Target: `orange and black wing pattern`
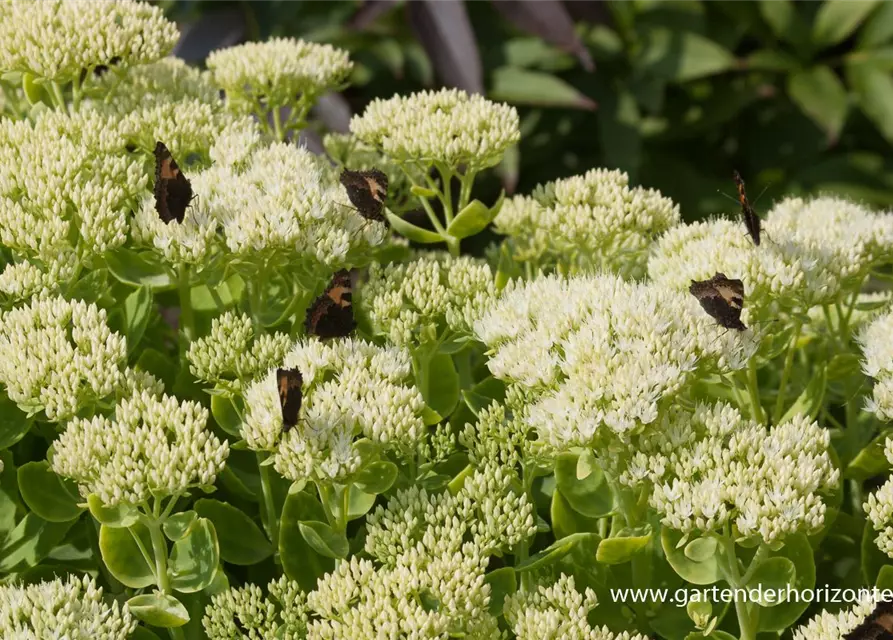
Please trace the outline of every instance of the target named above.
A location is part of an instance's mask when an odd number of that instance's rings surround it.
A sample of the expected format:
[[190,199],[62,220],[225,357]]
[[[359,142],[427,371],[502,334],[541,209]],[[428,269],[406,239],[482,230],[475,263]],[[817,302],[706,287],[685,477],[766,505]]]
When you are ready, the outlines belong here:
[[313,335],[323,339],[338,337],[345,337],[351,334],[356,326],[352,304],[352,286],[349,272],[345,269],[335,273],[331,282],[324,292],[310,306],[307,311],[305,321],[305,328],[308,335]]
[[283,422],[283,432],[287,432],[297,424],[302,403],[302,388],[303,380],[301,372],[297,368],[291,369],[285,369],[279,368],[276,373],[278,390]]
[[340,182],[345,187],[349,199],[363,218],[387,224],[387,219],[383,213],[384,205],[388,191],[388,176],[380,170],[375,169],[364,171],[355,171],[344,169],[340,175]]
[[716,273],[711,279],[703,281],[692,281],[689,289],[690,293],[696,297],[704,310],[722,326],[728,329],[743,331],[747,329],[740,318],[744,300],[744,291],[743,282],[738,279],[730,279],[721,273]]
[[884,601],[880,601],[873,612],[857,627],[843,636],[844,640],[893,640],[893,602]]
[[735,170],[733,176],[738,192],[738,199],[741,206],[741,211],[747,231],[756,246],[760,246],[761,221],[749,201],[746,194],[745,184],[740,174]]
[[156,145],[154,152],[155,160],[155,180],[154,191],[156,210],[161,220],[167,224],[175,220],[179,223],[183,222],[185,211],[193,197],[193,192],[189,181],[182,172],[167,147],[160,140]]

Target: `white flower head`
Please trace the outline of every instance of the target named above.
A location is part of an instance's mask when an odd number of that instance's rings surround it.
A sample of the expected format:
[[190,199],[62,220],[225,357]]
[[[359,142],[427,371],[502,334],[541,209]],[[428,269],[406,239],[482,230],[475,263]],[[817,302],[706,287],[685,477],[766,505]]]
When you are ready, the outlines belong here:
[[77,482],[83,497],[95,493],[106,507],[121,504],[140,505],[153,497],[179,495],[192,487],[212,485],[218,473],[222,470],[229,452],[228,442],[219,440],[206,426],[208,411],[197,403],[190,401],[179,402],[177,398],[170,396],[158,397],[146,390],[118,402],[114,417],[75,418],[68,423],[65,431],[56,442],[52,463],[54,471]]
[[647,258],[647,252],[656,237],[680,221],[679,206],[656,191],[639,187],[629,188],[627,174],[616,170],[594,169],[582,175],[552,182],[537,188],[531,196],[517,196],[506,201],[494,221],[496,232],[511,237],[515,259],[545,264],[557,263],[591,271],[605,269],[636,277],[643,275]]
[[187,355],[191,371],[198,379],[213,383],[224,381],[232,381],[247,382],[261,373],[265,373],[273,366],[281,362],[292,346],[292,342],[288,335],[283,333],[267,334],[255,337],[250,317],[230,311],[212,320],[210,334],[191,343]]
[[257,585],[251,584],[238,588],[232,588],[212,596],[210,605],[206,608],[202,623],[209,640],[230,640],[238,637],[267,638],[279,635],[284,638],[293,639],[306,637],[308,614],[306,604],[306,595],[297,583],[284,576],[268,584],[268,596]]
[[542,277],[529,282],[509,285],[474,326],[476,336],[491,348],[490,371],[498,378],[536,392],[537,397],[527,409],[531,425],[536,428],[544,445],[561,449],[576,445],[589,446],[603,430],[622,438],[656,422],[664,405],[694,380],[709,373],[724,373],[743,368],[757,345],[751,332],[727,332],[705,313],[691,295],[648,284],[627,282],[618,276],[598,275],[566,279],[556,276]]
[[326,90],[336,89],[345,82],[353,67],[347,52],[327,44],[319,44],[292,38],[274,38],[262,43],[252,42],[212,52],[206,62],[215,82],[225,90],[228,106],[238,113],[249,114],[257,112],[260,106],[275,107],[291,104],[303,98],[311,103]]
[[421,254],[412,262],[383,265],[376,263],[370,265],[369,278],[362,288],[362,304],[377,332],[387,335],[391,341],[399,345],[418,343],[421,335],[430,336],[441,335],[446,328],[458,335],[469,335],[472,319],[480,316],[491,297],[495,286],[491,269],[484,261],[468,257],[451,257],[444,253]]
[[868,376],[875,379],[872,399],[869,402],[869,409],[877,415],[879,419],[886,421],[893,419],[893,312],[888,311],[863,328],[857,337],[863,352],[863,372]]
[[626,472],[620,475],[620,481],[633,487],[645,481],[654,486],[649,503],[661,515],[663,524],[684,533],[721,530],[727,523],[734,524],[741,537],[757,537],[768,545],[796,532],[814,533],[823,527],[826,507],[821,495],[835,489],[839,479],[839,470],[835,468],[829,454],[830,433],[800,414],[770,429],[742,418],[739,412],[728,404],[698,405],[693,413],[675,409],[658,428],[636,442],[638,465],[646,469],[644,473]]
[[36,412],[43,410],[49,420],[60,421],[73,415],[82,407],[88,406],[114,392],[122,379],[122,369],[126,359],[126,339],[109,329],[106,320],[106,311],[93,304],[54,297],[35,299],[28,304],[0,315],[0,379],[5,385],[10,398],[25,410]]
[[64,638],[68,640],[126,640],[135,629],[138,621],[132,616],[126,605],[119,606],[118,602],[103,600],[103,589],[96,585],[92,577],[69,576],[68,578],[28,585],[7,584],[0,587],[0,634],[5,638],[27,640],[37,640],[45,638]]
[[33,2],[26,0],[13,0],[4,7],[0,24],[0,69],[29,73],[45,80],[64,83],[77,79],[84,70],[92,71],[96,66],[114,64],[119,67],[129,67],[154,62],[171,51],[179,36],[176,26],[165,18],[161,9],[147,3],[128,0],[97,2],[90,0],[53,0],[45,2]]
[[284,433],[275,370],[248,386],[245,392],[246,411],[242,434],[250,449],[275,450],[274,463],[277,471],[291,480],[310,478],[338,480],[355,472],[361,461],[355,440],[364,436],[384,449],[403,455],[413,451],[426,434],[422,417],[425,402],[411,381],[411,361],[406,351],[349,339],[324,343],[313,338],[298,343],[285,358],[282,368],[299,370],[303,378],[303,396],[300,420],[296,426]]
[[809,621],[794,628],[793,633],[794,640],[842,640],[866,620],[876,607],[876,602],[870,597],[866,596],[861,598],[856,604],[834,613],[823,611],[812,617]]
[[519,141],[520,135],[519,117],[515,108],[501,103],[494,103],[476,94],[471,95],[456,89],[444,89],[439,91],[424,91],[405,96],[396,95],[388,100],[375,99],[369,104],[362,115],[354,116],[350,124],[351,132],[364,142],[380,150],[398,162],[416,163],[425,166],[441,163],[455,170],[465,164],[470,172],[497,165],[507,149]]
[[[878,533],[875,542],[880,550],[889,556],[893,558],[893,479],[888,479],[880,489],[869,496],[864,508],[870,522]],[[886,438],[884,450],[888,463],[893,464],[893,438]]]

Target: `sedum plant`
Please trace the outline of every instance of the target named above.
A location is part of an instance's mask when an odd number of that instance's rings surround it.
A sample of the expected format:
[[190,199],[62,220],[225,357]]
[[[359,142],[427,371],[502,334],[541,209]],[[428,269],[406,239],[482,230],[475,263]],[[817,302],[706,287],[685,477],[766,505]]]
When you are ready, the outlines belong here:
[[[376,100],[350,122],[351,132],[327,136],[328,159],[286,140],[307,123],[320,94],[345,86],[353,65],[348,51],[291,39],[249,44],[213,53],[204,72],[166,55],[179,34],[159,10],[133,1],[97,4],[73,1],[45,4],[1,3],[0,261],[0,632],[9,638],[382,638],[756,640],[790,632],[797,638],[843,638],[875,610],[876,593],[857,593],[839,606],[767,594],[782,590],[893,588],[893,439],[890,434],[892,214],[830,194],[782,198],[764,217],[762,243],[755,247],[740,220],[720,216],[685,224],[678,204],[617,171],[593,168],[487,206],[474,197],[477,176],[500,163],[521,135],[514,108],[451,89]],[[368,190],[375,206],[364,208],[339,182],[340,169],[383,171],[392,189]],[[497,236],[483,257],[462,252],[461,242],[493,222]],[[418,198],[434,232],[399,217]],[[166,188],[176,190],[182,211],[161,217]],[[408,243],[446,244],[445,251],[422,251]],[[155,159],[157,141],[172,155]]]

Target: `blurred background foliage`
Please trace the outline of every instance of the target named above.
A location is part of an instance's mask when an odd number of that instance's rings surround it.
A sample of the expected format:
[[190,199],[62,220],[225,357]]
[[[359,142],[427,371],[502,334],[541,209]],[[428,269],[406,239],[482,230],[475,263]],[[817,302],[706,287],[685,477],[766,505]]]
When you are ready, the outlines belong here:
[[522,115],[522,140],[517,152],[509,154],[481,195],[494,199],[500,188],[525,193],[539,183],[601,166],[628,171],[632,182],[656,188],[680,202],[686,220],[737,210],[725,194],[733,194],[732,169],[738,169],[748,182],[751,199],[767,190],[756,209],[764,210],[780,195],[833,191],[879,206],[893,205],[893,75],[893,2],[866,0],[655,1],[541,0],[418,0],[211,2],[168,1],[161,3],[184,30],[176,54],[200,65],[210,50],[249,40],[288,35],[347,48],[356,63],[351,85],[341,96],[328,96],[319,104],[307,144],[318,145],[318,132],[346,130],[350,114],[360,112],[371,99],[442,86],[455,86],[516,105]]

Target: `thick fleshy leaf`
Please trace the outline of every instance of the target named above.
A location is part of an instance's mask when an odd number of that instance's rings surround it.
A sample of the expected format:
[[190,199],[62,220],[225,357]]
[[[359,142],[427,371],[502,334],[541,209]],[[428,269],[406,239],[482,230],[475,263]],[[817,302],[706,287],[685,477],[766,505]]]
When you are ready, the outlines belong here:
[[407,239],[422,244],[432,244],[445,241],[438,233],[419,227],[386,210],[385,214],[392,228]]
[[687,31],[676,31],[665,28],[653,28],[645,34],[643,49],[638,64],[638,71],[674,82],[684,82],[724,72],[734,68],[737,63],[735,56],[729,51],[716,42],[696,33]]
[[132,352],[138,345],[147,327],[153,307],[153,298],[151,290],[148,286],[143,285],[127,297],[124,304],[124,331],[127,341],[128,351]]
[[864,51],[872,49],[893,40],[893,3],[886,2],[882,2],[878,8],[870,14],[860,30],[857,39],[859,49]]
[[372,493],[368,493],[359,489],[356,485],[351,484],[330,493],[329,506],[330,511],[336,520],[340,519],[343,507],[344,493],[345,490],[349,491],[348,500],[348,522],[365,516],[375,503],[376,495]]
[[521,572],[537,570],[551,565],[570,552],[576,545],[585,541],[600,539],[598,535],[594,533],[578,533],[563,538],[554,542],[547,548],[531,556],[525,561],[521,563],[516,567],[516,571]]
[[708,585],[717,582],[721,577],[719,562],[716,554],[708,557],[701,561],[693,560],[686,555],[683,549],[677,547],[682,537],[680,533],[666,527],[662,527],[661,534],[661,543],[666,559],[680,577],[689,582],[696,585]]
[[782,603],[774,598],[779,591],[783,592],[786,586],[793,583],[796,575],[796,570],[792,561],[784,557],[772,557],[764,560],[756,567],[745,587],[751,589],[756,589],[761,596],[754,600],[763,607],[772,607]]
[[33,423],[33,417],[29,417],[22,411],[17,406],[7,395],[4,390],[0,395],[0,450],[7,449],[19,441],[29,430]]
[[819,46],[830,46],[843,41],[852,34],[878,4],[878,0],[826,0],[820,5],[814,21],[812,33],[815,44]]
[[175,287],[175,283],[171,271],[166,267],[151,254],[139,254],[128,249],[122,248],[104,255],[110,273],[121,282],[135,286],[145,285],[153,291],[169,290]]
[[261,562],[273,553],[273,549],[264,534],[254,521],[239,509],[225,502],[211,499],[201,499],[195,502],[194,508],[198,514],[214,523],[220,547],[220,555],[225,562],[238,565],[252,565]]
[[494,70],[492,76],[492,84],[488,95],[491,99],[504,101],[515,104],[595,110],[597,106],[596,102],[563,80],[553,74],[514,67],[504,66]]
[[[784,558],[793,564],[795,575],[792,586],[801,592],[812,589],[816,583],[816,570],[813,551],[808,539],[804,534],[794,534],[786,537],[783,548],[771,554],[773,558]],[[761,609],[759,619],[759,631],[780,632],[794,624],[811,604],[803,599],[793,598],[785,602],[765,609]]]
[[386,492],[393,484],[398,474],[398,468],[394,463],[385,460],[381,460],[369,464],[354,476],[354,483],[360,490],[369,494],[380,494]]
[[321,504],[312,496],[304,491],[290,491],[287,496],[280,521],[279,550],[284,572],[289,578],[298,582],[306,593],[315,589],[318,578],[334,568],[334,561],[315,552],[305,540],[298,527],[299,521],[325,520],[325,513]]
[[705,537],[697,538],[687,543],[684,548],[684,555],[689,559],[695,562],[707,562],[716,555],[719,548],[718,543],[716,538],[711,536]]
[[596,68],[591,56],[575,31],[573,20],[562,2],[558,0],[542,0],[534,2],[522,0],[501,0],[492,4],[501,14],[520,28],[541,38],[547,42],[563,50],[576,56],[584,69],[591,72]]
[[605,564],[618,564],[629,562],[634,555],[645,550],[652,538],[651,528],[647,525],[643,528],[626,531],[622,531],[620,535],[602,540],[599,545],[596,556],[597,560]]
[[207,518],[197,518],[191,526],[185,536],[175,542],[170,556],[169,569],[171,576],[171,585],[175,590],[186,593],[193,593],[201,590],[212,584],[219,565],[220,554],[215,527]]
[[144,594],[136,596],[127,601],[128,608],[136,618],[152,626],[164,628],[174,628],[183,626],[191,619],[185,606],[178,600],[172,596],[160,593]]
[[572,508],[579,513],[590,518],[602,517],[610,513],[613,509],[613,496],[600,468],[594,466],[586,477],[582,479],[578,478],[577,470],[579,455],[574,453],[565,453],[558,456],[555,461],[555,477],[557,487]]
[[812,419],[814,419],[822,406],[827,386],[827,378],[825,366],[820,366],[818,370],[814,370],[807,386],[794,403],[786,412],[779,422],[782,423],[789,420],[798,414],[802,414]]
[[302,521],[298,523],[301,534],[312,549],[321,555],[336,559],[345,558],[349,550],[349,543],[344,534],[334,531],[328,524],[318,521]]
[[483,72],[476,39],[464,3],[458,2],[444,2],[436,0],[418,0],[407,4],[409,20],[413,30],[428,55],[438,76],[445,85],[462,89],[470,93],[483,93]]
[[156,583],[153,568],[148,564],[139,547],[135,541],[134,536],[139,536],[142,546],[151,553],[152,545],[149,530],[139,522],[128,528],[112,528],[103,524],[100,529],[99,544],[103,562],[113,576],[126,586],[133,588],[144,588]]
[[90,494],[87,499],[88,507],[92,516],[101,524],[110,528],[116,528],[129,527],[139,520],[139,511],[134,507],[124,503],[120,503],[114,507],[105,507],[97,494]]
[[75,520],[59,523],[49,522],[32,513],[27,513],[8,534],[0,547],[0,573],[10,573],[36,566],[62,541],[69,530],[74,525]]
[[848,64],[846,68],[849,84],[855,93],[857,102],[864,113],[875,125],[888,142],[893,142],[893,78],[887,69],[867,63]]
[[454,237],[461,239],[474,235],[485,229],[495,216],[495,212],[478,200],[473,200],[461,211],[456,216],[447,228],[447,232]]
[[189,531],[198,516],[195,510],[189,510],[172,515],[164,522],[163,531],[166,537],[172,541],[177,541],[184,537]]
[[517,576],[513,567],[502,567],[486,574],[485,581],[491,588],[489,608],[490,615],[501,616],[506,597],[514,594],[517,590]]
[[839,135],[846,118],[848,106],[848,100],[846,88],[830,67],[822,65],[807,70],[797,71],[788,76],[788,93],[799,109],[826,133],[830,141],[835,141]]
[[75,519],[84,511],[83,507],[78,506],[79,496],[77,485],[69,479],[60,477],[51,470],[47,461],[26,463],[17,469],[19,489],[23,500],[32,511],[42,518],[50,522],[65,522]]
[[212,395],[211,400],[211,412],[218,426],[227,433],[234,436],[241,436],[241,429],[242,420],[236,405],[244,404],[240,398],[231,398],[219,395]]
[[435,354],[429,357],[427,353],[420,353],[413,357],[413,365],[417,386],[427,405],[440,416],[449,416],[458,402],[460,396],[459,379],[451,356],[447,354]]

